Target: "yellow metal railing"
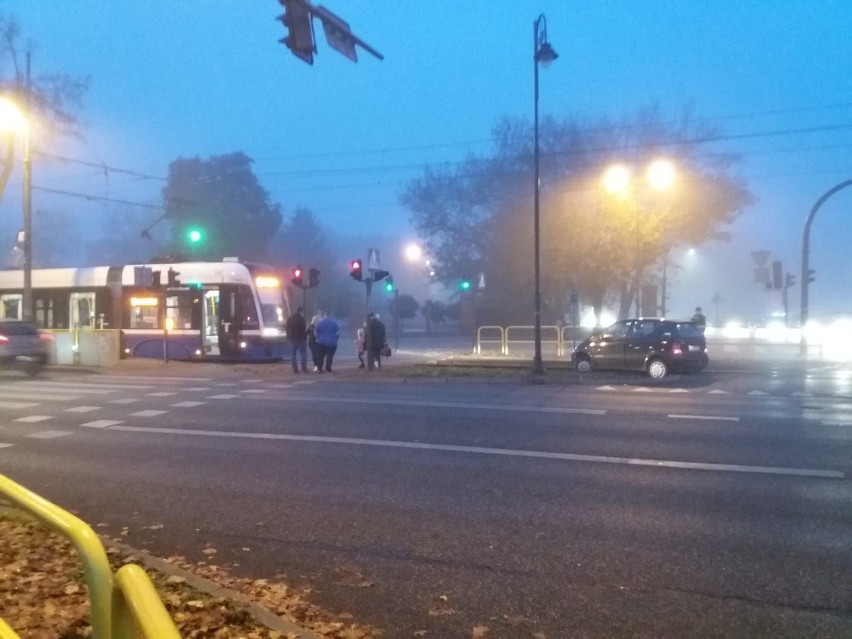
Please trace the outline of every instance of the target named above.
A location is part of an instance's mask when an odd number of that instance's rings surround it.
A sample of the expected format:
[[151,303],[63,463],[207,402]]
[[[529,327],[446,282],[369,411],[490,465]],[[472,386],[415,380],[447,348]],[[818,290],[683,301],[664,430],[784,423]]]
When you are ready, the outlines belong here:
[[[505,332],[502,326],[481,326],[477,328],[475,354],[482,354],[482,343],[499,343],[499,351],[501,355],[506,354]],[[483,338],[482,331],[487,331],[490,333],[497,332],[498,338]]]
[[[92,639],[133,639],[141,634],[147,639],[180,639],[178,632],[145,572],[137,566],[127,565],[118,570],[114,579],[103,545],[90,526],[78,518],[5,476],[0,475],[0,493],[21,508],[69,539],[76,549],[82,562],[89,596]],[[18,639],[16,634],[0,619],[0,639]]]

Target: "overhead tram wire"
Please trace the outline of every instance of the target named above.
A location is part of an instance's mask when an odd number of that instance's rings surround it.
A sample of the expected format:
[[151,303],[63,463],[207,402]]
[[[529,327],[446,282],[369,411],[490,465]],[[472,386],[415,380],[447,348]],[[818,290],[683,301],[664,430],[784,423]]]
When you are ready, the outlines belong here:
[[114,203],[158,210],[164,210],[163,205],[155,205],[144,203],[87,194],[78,193],[64,190],[38,186],[33,185],[33,190],[52,194],[78,198],[89,201]]

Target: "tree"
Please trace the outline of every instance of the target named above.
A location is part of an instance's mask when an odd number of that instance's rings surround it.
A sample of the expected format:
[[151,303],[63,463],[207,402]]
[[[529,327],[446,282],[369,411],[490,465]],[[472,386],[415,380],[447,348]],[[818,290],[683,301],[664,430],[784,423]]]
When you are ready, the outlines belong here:
[[[563,319],[573,290],[599,314],[605,303],[618,302],[624,315],[634,294],[636,266],[646,273],[676,246],[726,238],[726,228],[751,200],[744,184],[730,173],[737,157],[711,153],[700,143],[719,134],[694,124],[689,116],[674,124],[664,122],[656,109],[646,109],[623,121],[582,122],[547,119],[542,123],[540,139],[541,181],[540,219],[542,315],[547,323]],[[481,320],[499,323],[530,321],[533,293],[533,221],[532,130],[527,122],[504,119],[493,130],[494,150],[489,157],[470,157],[455,168],[428,169],[405,188],[400,201],[411,210],[411,221],[438,261],[438,277],[449,286],[466,274],[484,272],[490,285],[483,293],[478,312]],[[600,184],[606,166],[618,161],[640,166],[662,155],[678,165],[678,189],[664,197],[642,192],[622,201],[607,195]]]
[[167,183],[163,190],[165,217],[171,224],[171,251],[188,259],[217,260],[225,256],[235,256],[245,259],[256,259],[267,254],[267,243],[279,227],[282,217],[280,205],[270,203],[268,193],[262,187],[251,169],[251,158],[240,152],[203,159],[197,158],[176,160],[170,164]]
[[403,320],[414,318],[418,309],[420,308],[420,304],[416,301],[414,297],[408,294],[401,294],[388,301],[388,309],[392,316],[399,320],[399,327],[402,332]]
[[[22,110],[26,104],[30,121],[37,121],[51,133],[63,135],[75,134],[79,125],[76,113],[82,106],[82,99],[88,88],[89,78],[77,77],[56,73],[38,75],[28,82],[26,63],[21,42],[22,37],[20,24],[14,16],[0,14],[0,94],[10,98]],[[9,136],[3,149],[0,170],[0,197],[3,193],[14,164],[14,138]]]

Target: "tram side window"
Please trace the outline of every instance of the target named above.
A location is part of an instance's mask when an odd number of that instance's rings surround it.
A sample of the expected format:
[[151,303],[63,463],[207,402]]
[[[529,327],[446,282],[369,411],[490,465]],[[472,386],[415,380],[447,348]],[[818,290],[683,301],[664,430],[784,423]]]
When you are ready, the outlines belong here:
[[156,298],[131,298],[130,319],[129,328],[134,329],[157,329],[159,326],[159,314]]
[[21,303],[22,295],[18,294],[12,294],[0,296],[0,317],[4,318],[19,319],[21,318]]
[[54,328],[54,308],[53,299],[46,297],[37,297],[35,300],[35,319],[38,326],[42,328]]
[[166,306],[167,318],[171,319],[170,324],[173,329],[200,329],[200,314],[193,313],[195,305],[197,304],[197,298],[193,295],[179,295],[166,298]]

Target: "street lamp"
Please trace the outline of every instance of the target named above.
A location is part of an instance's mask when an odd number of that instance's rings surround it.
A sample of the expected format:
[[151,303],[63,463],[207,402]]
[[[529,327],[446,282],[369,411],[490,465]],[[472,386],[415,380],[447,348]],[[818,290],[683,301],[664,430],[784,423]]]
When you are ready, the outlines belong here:
[[[652,190],[662,192],[671,190],[677,178],[677,172],[673,163],[665,159],[656,159],[647,165],[645,172],[645,180]],[[633,180],[631,168],[624,164],[614,164],[606,169],[603,175],[603,182],[605,189],[609,192],[625,198],[631,196],[631,187]],[[640,221],[638,204],[633,197],[632,202],[635,213],[635,277],[636,317],[641,316],[640,301],[641,268],[640,239]],[[664,286],[663,295],[667,294]],[[666,265],[664,262],[664,278]]]
[[546,17],[542,14],[534,21],[534,182],[534,282],[535,286],[534,301],[534,349],[533,373],[544,373],[541,350],[541,302],[540,279],[540,161],[539,140],[539,65],[546,67],[559,56],[547,40]]
[[[31,277],[32,273],[32,215],[31,196],[32,192],[31,175],[30,130],[29,122],[25,114],[26,110],[22,111],[14,102],[3,97],[0,101],[0,130],[10,135],[17,133],[23,134],[23,240],[21,244],[24,260],[22,307],[22,318],[26,320],[33,320],[32,287]],[[29,79],[29,54],[27,60],[27,76]],[[29,96],[29,85],[26,92]]]

